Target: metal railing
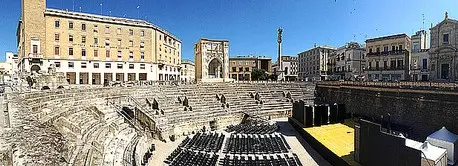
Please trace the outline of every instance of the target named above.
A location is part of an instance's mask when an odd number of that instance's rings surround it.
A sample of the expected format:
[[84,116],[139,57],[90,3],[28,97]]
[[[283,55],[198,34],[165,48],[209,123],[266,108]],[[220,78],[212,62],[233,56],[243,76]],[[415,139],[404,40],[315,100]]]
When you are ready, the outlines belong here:
[[458,91],[458,83],[435,82],[367,82],[347,81],[325,81],[321,82],[318,82],[315,84],[320,85],[343,86],[349,86],[370,87],[379,87],[390,88],[411,89],[432,90]]

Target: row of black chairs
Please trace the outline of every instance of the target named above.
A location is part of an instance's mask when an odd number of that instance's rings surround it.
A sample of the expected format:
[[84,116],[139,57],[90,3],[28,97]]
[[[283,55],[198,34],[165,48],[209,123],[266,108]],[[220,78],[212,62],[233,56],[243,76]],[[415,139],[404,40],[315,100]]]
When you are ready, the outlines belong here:
[[177,148],[168,156],[164,162],[167,164],[169,164],[173,161],[174,161],[175,158],[181,153],[183,149],[179,147],[180,148]]
[[[217,163],[219,156],[219,155],[213,153],[213,154],[201,152],[196,152],[191,150],[183,149],[182,149],[181,153],[177,156],[172,161],[168,163],[167,162],[165,163],[171,166],[215,166]],[[177,148],[180,149],[182,148]]]
[[227,126],[226,132],[230,132],[244,134],[271,134],[278,130],[278,126],[275,124],[269,124],[265,123],[263,124],[256,124],[250,123],[248,124],[243,124],[231,125]]
[[276,154],[278,155],[274,156],[266,155],[261,157],[257,156],[231,156],[227,155],[218,163],[223,166],[238,166],[242,165],[247,166],[302,166],[302,165],[299,159],[295,153],[291,158],[288,154],[282,155]]
[[287,153],[290,149],[290,147],[282,135],[243,135],[239,135],[231,134],[230,138],[226,142],[225,150],[224,148],[222,153],[239,154],[264,154],[283,153]]
[[199,151],[212,152],[218,152],[222,147],[224,139],[224,135],[220,133],[202,133],[198,132],[200,133],[195,134],[191,140],[189,137],[184,138],[186,139],[178,146],[185,148],[186,149],[190,149]]

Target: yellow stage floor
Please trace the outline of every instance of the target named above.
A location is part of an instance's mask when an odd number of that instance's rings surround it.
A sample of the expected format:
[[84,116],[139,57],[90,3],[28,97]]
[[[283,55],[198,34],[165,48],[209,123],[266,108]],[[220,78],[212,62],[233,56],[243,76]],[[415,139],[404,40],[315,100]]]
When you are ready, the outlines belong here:
[[354,122],[350,121],[344,121],[347,125],[339,123],[337,124],[331,124],[318,127],[303,128],[307,132],[327,148],[335,154],[343,159],[351,165],[358,165],[354,160],[353,156],[354,148],[354,129],[348,126],[354,126]]

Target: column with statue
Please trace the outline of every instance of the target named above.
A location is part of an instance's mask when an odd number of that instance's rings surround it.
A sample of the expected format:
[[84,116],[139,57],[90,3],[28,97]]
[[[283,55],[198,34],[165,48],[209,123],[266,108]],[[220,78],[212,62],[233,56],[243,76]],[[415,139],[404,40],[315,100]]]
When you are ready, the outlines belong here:
[[277,64],[278,62],[277,68],[277,72],[275,74],[279,73],[277,80],[283,80],[284,78],[284,76],[281,56],[281,50],[282,36],[283,30],[280,26],[278,29],[278,35],[277,33],[278,37],[277,41],[278,43],[278,57]]

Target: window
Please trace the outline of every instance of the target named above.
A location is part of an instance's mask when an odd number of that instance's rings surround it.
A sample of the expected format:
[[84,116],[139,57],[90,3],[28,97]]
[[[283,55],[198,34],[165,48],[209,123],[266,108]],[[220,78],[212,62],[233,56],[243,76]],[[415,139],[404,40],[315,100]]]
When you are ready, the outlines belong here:
[[133,59],[133,52],[131,50],[129,53],[129,59]]
[[82,36],[82,43],[86,43],[86,36]]
[[68,67],[70,68],[74,68],[74,62],[68,62]]
[[131,29],[129,29],[129,35],[132,36],[134,35],[134,31]]
[[56,55],[60,55],[59,52],[60,54],[60,50],[59,46],[55,46],[54,50],[55,54]]
[[70,20],[69,25],[69,29],[73,29],[74,27],[73,21],[72,23]]
[[120,59],[122,58],[122,51],[118,51],[117,58]]
[[399,50],[403,51],[401,50],[403,50],[403,45],[399,45]]
[[98,57],[98,50],[94,50],[94,57]]
[[399,60],[397,61],[398,63],[398,68],[403,68],[404,67],[403,60]]
[[37,45],[33,45],[33,54],[38,54],[38,46]]
[[372,62],[369,62],[369,70],[372,66]]
[[377,54],[378,53],[380,52],[380,48],[378,46],[376,49]]
[[110,46],[110,39],[106,39],[105,42],[105,46]]
[[109,34],[110,32],[110,28],[111,27],[107,26],[105,28],[105,34]]
[[369,51],[369,53],[372,53],[372,48],[370,48]]
[[57,43],[60,39],[59,40],[60,36],[57,32],[55,35],[55,40]]
[[239,67],[239,72],[242,72],[243,70],[243,68],[241,67]]
[[132,47],[133,47],[133,41],[131,39],[129,42],[129,46]]
[[384,48],[384,52],[388,52],[388,46],[385,46]]
[[118,69],[123,69],[123,64],[122,63],[118,63],[117,66]]
[[106,58],[110,58],[110,50],[106,50]]
[[81,29],[82,27],[82,31],[86,31],[86,24],[83,23]]
[[394,46],[392,46],[391,51],[395,51],[396,49],[396,47]]
[[232,67],[232,72],[236,72],[236,67]]
[[73,50],[73,48],[69,48],[68,54],[69,56],[73,56],[74,55]]
[[73,42],[73,35],[69,35],[69,42]]
[[449,43],[449,34],[443,34],[443,43]]
[[97,68],[95,69],[99,68],[99,63],[93,63],[93,68]]
[[82,57],[86,57],[86,51],[83,47],[81,54],[82,52],[81,56],[82,54]]
[[54,23],[55,28],[59,28],[60,26],[60,21],[56,20]]
[[143,36],[141,37],[145,36],[145,31],[143,30],[140,31],[140,36]]
[[245,70],[247,73],[249,71],[249,67],[246,67]]
[[121,46],[121,44],[122,40],[120,39],[118,39],[118,44],[116,45]]
[[117,30],[117,34],[120,35],[121,33],[121,28],[118,28]]
[[134,64],[129,64],[129,69],[134,69]]
[[56,68],[60,68],[61,67],[61,63],[59,62],[54,62]]
[[422,62],[422,69],[427,69],[427,59],[423,59]]
[[386,60],[385,62],[384,60],[384,69],[387,69],[388,66],[386,65],[388,65]]
[[140,69],[144,70],[146,68],[145,65],[146,64],[140,64]]
[[87,63],[86,62],[82,62],[81,64],[81,68],[87,68]]
[[140,46],[140,48],[144,48],[144,41],[141,41]]
[[144,52],[141,52],[140,55],[140,59],[143,60],[144,60]]
[[379,61],[376,61],[376,68],[378,71],[379,67]]
[[111,68],[111,63],[105,63],[105,68]]
[[391,69],[395,69],[396,67],[396,60],[391,60],[390,63],[390,67]]
[[94,38],[94,44],[97,45],[98,43],[98,38]]
[[159,38],[159,40],[162,40],[162,35],[160,35]]

